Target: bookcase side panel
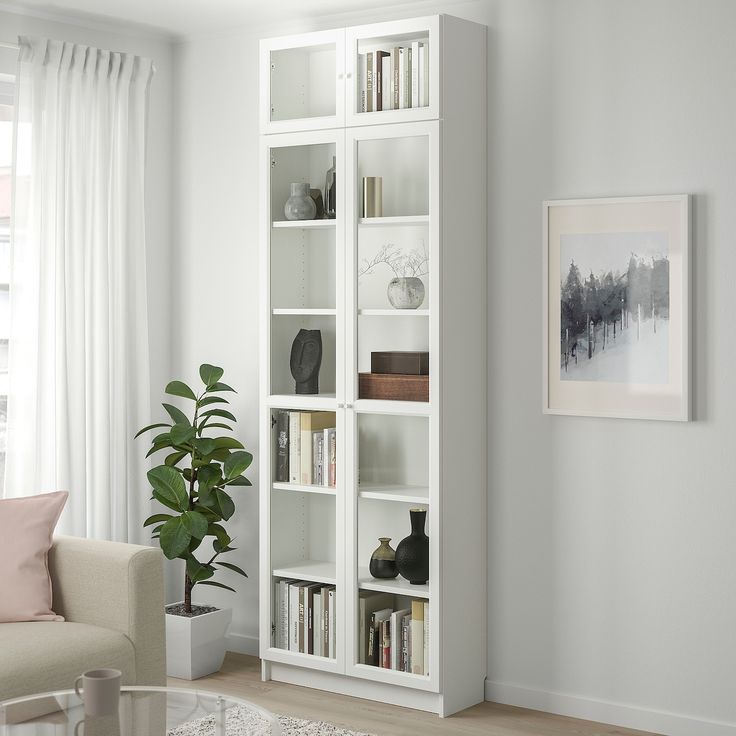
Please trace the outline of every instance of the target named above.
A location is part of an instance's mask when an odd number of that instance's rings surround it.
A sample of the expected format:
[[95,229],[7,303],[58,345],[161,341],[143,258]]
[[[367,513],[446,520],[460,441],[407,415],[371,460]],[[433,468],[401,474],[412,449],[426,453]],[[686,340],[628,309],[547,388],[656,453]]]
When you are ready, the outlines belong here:
[[486,94],[486,27],[447,16],[443,17],[443,87],[445,116],[442,125],[442,238],[441,371],[439,376],[441,393],[442,521],[442,613],[438,635],[442,636],[443,714],[448,715],[483,700],[486,669],[487,607],[487,491],[486,468],[487,442],[487,363]]

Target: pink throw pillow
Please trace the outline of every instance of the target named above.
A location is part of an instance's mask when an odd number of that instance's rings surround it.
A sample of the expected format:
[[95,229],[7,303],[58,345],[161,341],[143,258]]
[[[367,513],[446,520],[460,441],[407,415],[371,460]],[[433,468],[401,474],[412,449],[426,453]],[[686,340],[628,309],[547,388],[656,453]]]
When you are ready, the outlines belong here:
[[2,594],[0,598],[0,622],[37,621],[64,621],[63,617],[57,615],[51,610],[52,600],[52,588],[48,568],[48,553],[51,547],[53,533],[68,496],[68,492],[56,492],[35,496],[0,500],[0,580],[2,584]]

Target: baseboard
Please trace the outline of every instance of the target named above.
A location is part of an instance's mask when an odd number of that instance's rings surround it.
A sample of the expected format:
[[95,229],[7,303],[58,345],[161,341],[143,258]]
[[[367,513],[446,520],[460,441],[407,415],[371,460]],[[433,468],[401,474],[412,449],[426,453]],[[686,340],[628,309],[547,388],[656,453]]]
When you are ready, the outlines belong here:
[[736,736],[736,724],[699,719],[673,713],[645,709],[633,706],[529,688],[486,680],[485,691],[485,699],[489,701],[593,721],[670,736]]
[[231,633],[226,635],[226,647],[228,651],[255,656],[259,655],[259,638],[256,636]]

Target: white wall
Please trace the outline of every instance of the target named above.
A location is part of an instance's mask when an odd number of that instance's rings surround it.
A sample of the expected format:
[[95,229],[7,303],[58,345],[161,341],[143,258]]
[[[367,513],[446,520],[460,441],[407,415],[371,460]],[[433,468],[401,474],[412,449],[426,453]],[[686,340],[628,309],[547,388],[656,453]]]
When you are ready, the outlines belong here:
[[[242,439],[250,449],[257,445],[257,38],[264,36],[442,10],[489,25],[489,546],[488,697],[682,735],[736,734],[736,586],[734,582],[736,494],[735,342],[729,300],[734,289],[736,213],[736,44],[736,4],[729,0],[488,0],[323,19],[291,22],[276,28],[250,28],[188,41],[177,48],[176,245],[174,308],[173,361],[187,379],[202,360],[221,363],[240,392],[236,405]],[[694,196],[693,334],[695,421],[689,424],[548,417],[541,414],[541,203],[543,198],[691,192]],[[245,491],[236,522],[243,564],[252,575],[235,598],[234,647],[254,646],[257,633],[257,507],[255,492]]]
[[[146,188],[147,270],[152,401],[157,402],[163,386],[169,380],[172,332],[170,303],[171,289],[172,151],[172,92],[173,88],[172,45],[168,38],[146,32],[135,26],[102,24],[80,19],[19,14],[0,9],[0,42],[16,43],[18,35],[34,35],[81,43],[111,50],[134,53],[154,60],[156,71],[151,84],[148,135]],[[0,72],[16,74],[17,52],[0,48]],[[145,452],[145,442],[141,439],[141,451]]]

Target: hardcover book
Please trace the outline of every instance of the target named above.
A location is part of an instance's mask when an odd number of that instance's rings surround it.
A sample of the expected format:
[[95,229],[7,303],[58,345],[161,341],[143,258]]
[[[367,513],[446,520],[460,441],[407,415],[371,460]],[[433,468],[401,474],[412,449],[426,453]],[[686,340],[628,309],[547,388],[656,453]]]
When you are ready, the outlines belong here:
[[402,647],[401,634],[402,636],[402,621],[404,616],[410,614],[409,608],[392,612],[390,620],[391,642],[390,669],[400,670],[400,658]]
[[383,110],[383,59],[390,56],[388,52],[378,50],[374,54],[374,70],[373,74],[374,96],[374,111],[379,111]]
[[289,412],[285,410],[278,410],[276,420],[277,436],[276,459],[276,468],[275,481],[282,483],[289,482]]
[[296,411],[290,411],[289,416],[289,482],[294,483],[300,483],[300,478],[301,457],[300,454],[300,412]]
[[424,675],[424,657],[423,653],[424,649],[424,601],[420,600],[413,600],[411,607],[411,641],[410,645],[411,649],[411,671],[413,674]]
[[391,50],[391,64],[392,80],[391,84],[392,102],[392,109],[400,109],[400,48],[396,47]]
[[368,591],[360,591],[359,596],[359,663],[372,664],[368,659],[368,654],[370,634],[372,630],[373,614],[383,609],[389,610],[393,602],[393,595],[386,593]]
[[336,422],[336,417],[335,412],[301,412],[300,434],[301,438],[300,484],[311,485],[313,482],[313,456],[312,452],[313,444],[313,432],[319,430],[335,426]]
[[372,51],[366,54],[366,112],[372,112],[374,108],[374,93],[373,86],[374,82],[373,77],[373,59],[374,55]]

